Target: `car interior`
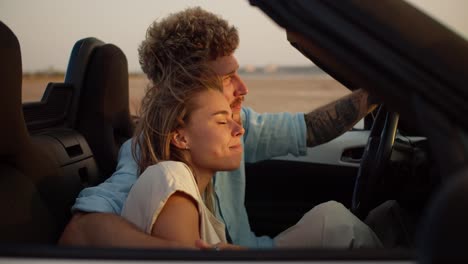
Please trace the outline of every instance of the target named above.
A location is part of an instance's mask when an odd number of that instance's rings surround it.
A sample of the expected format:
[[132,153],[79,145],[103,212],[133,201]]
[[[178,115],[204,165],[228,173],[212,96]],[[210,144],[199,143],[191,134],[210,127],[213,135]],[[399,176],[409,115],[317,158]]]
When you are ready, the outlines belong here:
[[[40,102],[21,103],[22,66],[20,44],[14,32],[0,21],[0,79],[1,121],[8,129],[1,129],[0,166],[0,204],[8,215],[0,218],[0,243],[11,250],[2,254],[17,256],[26,253],[21,247],[17,250],[11,245],[55,246],[34,254],[65,255],[71,251],[54,252],[59,237],[71,217],[70,209],[82,188],[96,185],[106,180],[115,170],[119,148],[123,142],[132,136],[136,119],[130,115],[128,73],[126,56],[119,47],[91,37],[79,40],[72,48],[63,83],[49,83]],[[441,180],[440,167],[431,166],[435,159],[431,152],[435,148],[415,126],[407,116],[416,116],[415,110],[390,104],[382,106],[366,119],[365,129],[370,136],[367,144],[350,150],[349,158],[366,161],[358,166],[339,166],[303,161],[299,159],[274,159],[246,165],[247,180],[246,205],[252,229],[256,234],[274,236],[297,222],[303,214],[319,203],[334,200],[342,203],[370,225],[384,242],[387,251],[335,252],[331,255],[318,251],[236,253],[228,252],[220,258],[210,252],[199,259],[233,260],[256,260],[260,255],[265,259],[301,260],[320,259],[371,259],[414,260],[418,236],[428,230],[434,230],[434,236],[423,236],[422,259],[431,259],[435,248],[444,240],[456,238],[452,249],[460,246],[468,229],[446,230],[439,227],[450,225],[443,216],[456,214],[466,208],[466,177],[459,176],[459,184],[447,184],[434,201],[431,195],[438,191]],[[323,55],[316,63],[326,69],[340,69],[343,64],[334,64],[342,58],[332,56],[334,51],[315,46],[301,35],[301,27],[288,31],[288,38],[293,46],[311,58],[310,50]],[[130,259],[136,256],[140,259],[172,259],[168,252],[141,252],[135,255],[133,251],[101,249],[83,255],[97,258],[118,257]],[[362,77],[370,72],[330,71],[330,74],[353,90],[363,83],[371,88],[372,82]],[[398,102],[400,91],[387,90],[379,95],[391,97],[390,102]],[[267,13],[284,26],[281,13],[265,8]],[[388,85],[406,84],[399,77],[395,77]],[[201,256],[187,252],[174,258]],[[445,153],[453,156],[453,150],[435,154],[436,159]],[[392,162],[390,168],[379,163],[383,160]],[[387,176],[376,179],[369,176],[377,173]],[[428,215],[424,211],[430,203],[434,204]],[[466,160],[461,158],[456,165],[466,164]],[[396,115],[395,109],[400,109],[404,116]],[[286,184],[284,175],[295,175],[293,180],[286,177]],[[251,1],[261,7],[263,1]],[[293,187],[284,188],[289,182]],[[464,213],[462,219],[468,219]]]
[[71,216],[70,208],[78,194],[84,187],[99,184],[115,170],[119,146],[132,135],[133,124],[130,118],[128,99],[128,74],[126,57],[118,47],[93,38],[78,40],[72,50],[64,83],[49,83],[40,102],[21,104],[21,89],[22,71],[20,46],[15,34],[2,22],[1,27],[2,46],[1,50],[2,64],[1,69],[2,97],[2,117],[8,126],[2,133],[2,180],[1,189],[2,204],[10,216],[2,219],[0,226],[1,234],[0,242],[35,243],[55,244]]
[[[445,187],[461,195],[461,187],[455,188],[452,180],[462,176],[467,164],[466,131],[467,127],[465,116],[468,97],[466,87],[468,44],[465,39],[417,8],[404,1],[382,1],[377,5],[371,1],[351,1],[343,2],[325,1],[301,2],[250,0],[251,4],[258,7],[280,26],[286,29],[289,42],[313,62],[350,89],[364,88],[385,102],[375,114],[354,187],[351,210],[373,228],[386,246],[425,249],[419,251],[427,260],[439,253],[446,256],[449,251],[459,259],[463,254],[460,245],[467,242],[454,233],[450,245],[437,248],[433,233],[445,234],[448,239],[450,231],[444,229],[451,225],[433,225],[435,220],[447,223],[452,220],[442,217],[435,201],[444,201],[447,215],[462,213],[448,213],[453,206],[446,204],[456,196],[444,197],[451,192],[443,192]],[[456,225],[457,220],[453,220],[454,225],[449,229],[465,230],[464,225]]]
[[[14,33],[4,23],[0,23],[0,55],[2,59],[0,81],[2,85],[2,119],[9,129],[2,130],[1,161],[1,204],[9,216],[0,220],[0,244],[4,245],[2,255],[11,256],[81,257],[102,258],[133,258],[142,258],[140,252],[129,251],[123,256],[121,251],[102,249],[98,251],[87,249],[68,251],[56,246],[58,239],[71,217],[70,209],[79,192],[85,187],[97,185],[110,176],[115,169],[120,145],[132,135],[134,124],[129,112],[128,95],[128,74],[126,58],[122,51],[113,44],[107,44],[95,38],[79,39],[72,49],[66,74],[63,83],[49,83],[40,102],[21,103],[22,62],[19,42]],[[280,180],[270,180],[266,186],[259,183],[273,173],[287,173],[293,169],[302,178],[307,176],[307,171],[313,169],[322,174],[330,175],[325,183],[337,198],[348,205],[352,191],[349,187],[353,184],[356,168],[337,169],[332,167],[303,164],[303,166],[295,162],[278,161],[270,168],[269,161],[248,165],[248,173],[259,173],[260,177],[250,182],[247,192],[247,204],[253,229],[260,235],[274,235],[294,223],[314,205],[326,200],[325,191],[318,184],[313,187],[315,195],[308,195],[310,188],[292,191],[288,200],[278,200],[275,192],[282,184]],[[272,215],[272,205],[285,213],[274,223],[268,220]],[[184,254],[168,255],[177,258],[184,257],[206,259],[204,255],[184,252]],[[145,251],[143,255],[150,259],[167,258],[167,253],[151,254]],[[291,259],[305,256],[295,253],[282,253],[282,258]],[[225,259],[229,260],[245,258],[245,254],[229,255]],[[278,259],[278,255],[272,255],[262,252],[263,259]],[[291,199],[299,202],[289,204]]]
[[[4,205],[15,213],[1,225],[2,235],[0,240],[4,242],[39,242],[55,243],[70,218],[70,209],[79,191],[88,186],[97,185],[111,175],[116,166],[119,147],[126,140],[132,136],[134,125],[129,113],[128,70],[125,56],[119,48],[111,44],[107,44],[95,38],[88,38],[77,41],[72,49],[64,83],[49,83],[40,102],[21,104],[21,58],[19,42],[12,31],[2,23],[2,39],[8,40],[8,46],[2,49],[4,59],[2,74],[4,108],[3,117],[14,121],[4,133],[5,143],[11,143],[2,147],[5,169],[13,170],[22,176],[5,176],[3,187],[6,192],[2,192]],[[335,168],[331,166],[276,160],[247,165],[247,173],[258,175],[255,180],[249,181],[247,193],[247,206],[254,230],[260,235],[275,235],[297,221],[306,212],[316,204],[327,201],[327,197],[331,196],[349,206],[356,167]],[[271,177],[272,175],[285,174],[293,170],[301,181],[307,181],[308,171],[313,171],[320,175],[328,175],[323,182],[288,192],[289,199],[280,199],[275,193],[283,184],[280,177]],[[272,206],[285,213],[275,222],[268,221],[273,215]],[[31,213],[27,213],[28,203],[32,198],[36,199]],[[289,201],[301,201],[296,204]],[[267,186],[261,182],[268,182]],[[19,236],[18,231],[24,235]]]

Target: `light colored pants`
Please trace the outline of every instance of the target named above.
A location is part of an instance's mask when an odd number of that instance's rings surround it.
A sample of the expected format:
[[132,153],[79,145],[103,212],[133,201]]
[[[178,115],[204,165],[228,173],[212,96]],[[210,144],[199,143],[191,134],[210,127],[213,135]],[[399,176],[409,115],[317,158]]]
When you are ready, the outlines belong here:
[[333,201],[317,205],[313,208],[302,217],[297,224],[289,228],[274,238],[276,247],[299,248],[375,248],[382,247],[381,242],[372,230],[340,203]]

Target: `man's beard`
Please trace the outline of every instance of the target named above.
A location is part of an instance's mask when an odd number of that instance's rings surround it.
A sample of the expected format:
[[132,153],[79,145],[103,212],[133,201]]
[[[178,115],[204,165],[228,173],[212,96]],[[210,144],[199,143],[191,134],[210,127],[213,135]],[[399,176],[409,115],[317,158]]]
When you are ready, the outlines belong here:
[[241,105],[244,100],[244,99],[243,95],[242,97],[240,97],[236,99],[235,100],[235,101],[231,103],[230,107],[233,108]]

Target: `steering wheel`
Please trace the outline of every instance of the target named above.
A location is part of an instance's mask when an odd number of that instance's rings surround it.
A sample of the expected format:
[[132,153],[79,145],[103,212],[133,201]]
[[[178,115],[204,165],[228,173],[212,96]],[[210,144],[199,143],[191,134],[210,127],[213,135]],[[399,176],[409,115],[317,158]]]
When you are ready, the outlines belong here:
[[380,105],[372,127],[370,133],[361,161],[357,177],[355,183],[352,201],[352,212],[362,220],[368,215],[369,211],[377,205],[376,199],[378,196],[384,173],[386,168],[389,163],[394,142],[399,118],[398,113],[388,111],[384,105]]

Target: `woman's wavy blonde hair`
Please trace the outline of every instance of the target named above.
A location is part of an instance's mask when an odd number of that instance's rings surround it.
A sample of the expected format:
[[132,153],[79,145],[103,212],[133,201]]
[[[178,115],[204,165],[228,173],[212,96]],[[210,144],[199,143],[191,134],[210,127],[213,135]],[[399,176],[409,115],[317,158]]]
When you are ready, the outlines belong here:
[[[148,89],[142,101],[140,112],[140,119],[135,131],[132,149],[132,153],[138,165],[138,176],[148,167],[159,162],[170,160],[183,162],[188,165],[197,180],[195,173],[191,164],[191,159],[186,150],[180,149],[170,143],[176,130],[185,127],[190,121],[191,113],[202,105],[196,100],[200,93],[212,90],[222,93],[222,83],[221,78],[217,75],[207,66],[190,64],[192,65],[182,65],[178,68],[173,68],[164,72],[165,77],[163,82],[159,84],[158,89]],[[206,206],[213,211],[213,202],[212,198],[213,194],[212,184],[209,184],[204,194]]]

